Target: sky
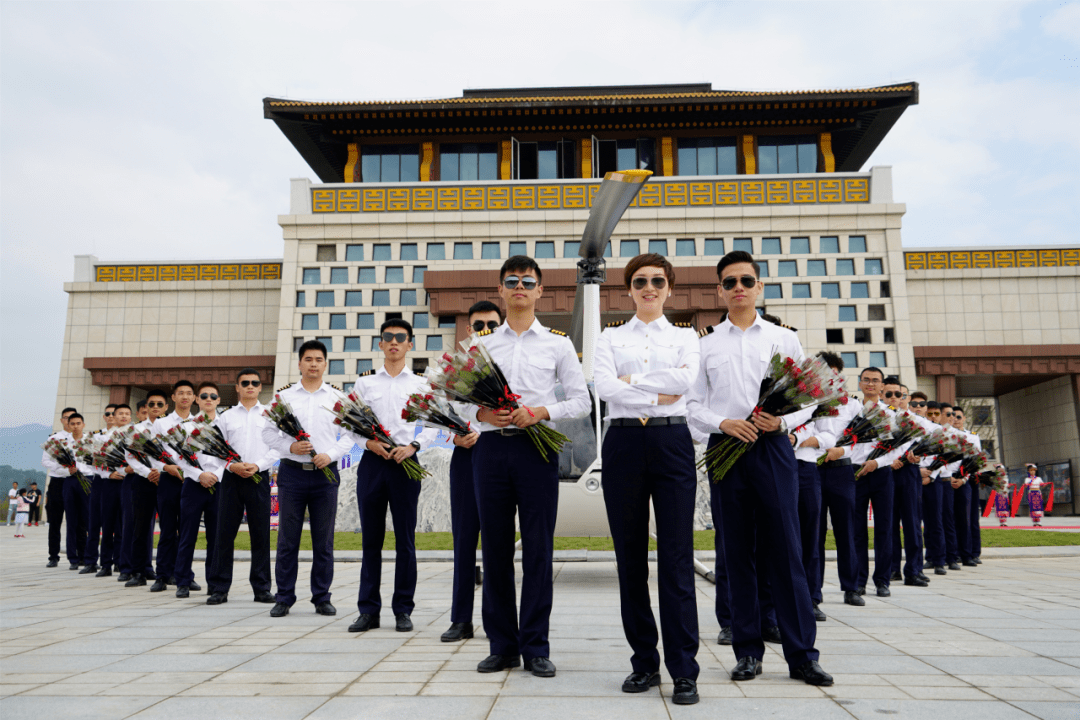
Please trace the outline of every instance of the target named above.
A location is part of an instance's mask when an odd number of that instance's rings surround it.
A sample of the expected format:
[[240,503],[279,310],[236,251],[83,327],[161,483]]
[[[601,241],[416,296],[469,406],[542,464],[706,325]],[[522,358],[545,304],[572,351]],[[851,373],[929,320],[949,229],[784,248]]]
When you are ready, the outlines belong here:
[[270,96],[309,100],[355,100],[457,97],[464,88],[710,82],[715,89],[758,90],[839,89],[918,81],[921,104],[909,108],[866,165],[892,165],[895,201],[908,204],[902,233],[905,246],[966,246],[1076,243],[1080,216],[1080,2],[720,2],[563,3],[195,2],[0,2],[0,428],[52,422],[67,306],[63,283],[73,281],[74,255],[91,253],[103,260],[197,260],[281,257],[283,240],[275,216],[288,212],[289,177],[317,178],[272,122],[262,117],[262,98]]

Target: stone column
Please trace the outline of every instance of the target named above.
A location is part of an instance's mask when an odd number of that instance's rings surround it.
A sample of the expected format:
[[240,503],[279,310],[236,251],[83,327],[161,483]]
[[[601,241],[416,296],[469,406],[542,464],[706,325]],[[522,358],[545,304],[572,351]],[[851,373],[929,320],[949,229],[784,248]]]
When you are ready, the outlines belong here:
[[130,404],[131,386],[110,386],[109,403],[112,404]]
[[936,401],[952,404],[956,402],[956,375],[935,375],[936,389]]

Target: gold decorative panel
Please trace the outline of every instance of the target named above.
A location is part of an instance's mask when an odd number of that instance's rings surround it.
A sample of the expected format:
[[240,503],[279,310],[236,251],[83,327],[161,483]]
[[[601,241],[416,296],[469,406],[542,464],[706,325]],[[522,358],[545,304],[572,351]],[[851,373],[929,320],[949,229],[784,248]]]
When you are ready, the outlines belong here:
[[708,206],[713,204],[713,193],[714,185],[710,182],[696,182],[689,184],[689,189],[690,205],[695,206]]
[[435,190],[431,188],[414,188],[412,191],[412,200],[411,209],[414,211],[431,211],[435,210]]
[[360,190],[339,190],[337,197],[337,212],[348,213],[357,213],[361,211]]
[[905,268],[909,270],[919,270],[926,269],[927,258],[924,252],[905,253]]
[[766,184],[767,189],[766,198],[768,204],[787,204],[791,202],[791,181],[785,180],[783,181],[768,181]]
[[337,191],[333,190],[323,190],[315,189],[313,191],[312,204],[313,212],[317,213],[332,212],[336,212],[335,201]]
[[161,265],[144,265],[96,266],[95,282],[175,281],[218,280],[240,280],[281,279],[281,263],[269,263],[267,264],[243,264]]
[[661,186],[663,189],[663,204],[668,207],[673,206],[685,206],[688,202],[688,183],[678,182],[680,183],[665,183]]
[[487,210],[505,210],[510,209],[510,190],[509,186],[495,186],[487,188]]
[[514,186],[511,193],[512,201],[512,206],[514,210],[536,209],[536,186]]
[[579,185],[567,185],[562,187],[562,207],[565,209],[574,209],[585,208],[588,203],[586,195],[586,188],[589,186]]
[[972,255],[973,267],[978,268],[993,268],[993,253],[986,251],[973,251]]
[[765,201],[765,183],[758,181],[740,183],[740,198],[741,204],[748,205],[763,204]]
[[538,189],[538,207],[541,209],[547,209],[556,210],[561,208],[561,195],[559,186],[540,186]]
[[387,190],[387,209],[391,211],[405,211],[409,210],[410,202],[410,194],[408,189],[391,188]]
[[485,188],[472,186],[473,187],[466,187],[462,189],[462,208],[465,210],[481,210],[485,209]]
[[905,269],[910,270],[939,269],[971,269],[994,268],[1039,267],[1057,267],[1065,265],[1080,265],[1080,249],[1067,249],[1027,250],[1018,249],[1014,250],[982,250],[910,252],[905,253]]
[[817,203],[817,183],[813,180],[796,180],[792,181],[794,194],[793,199],[795,203]]
[[363,189],[363,212],[381,212],[386,210],[386,189]]
[[862,178],[844,178],[844,194],[845,202],[869,202],[869,183],[868,179]]
[[837,203],[841,202],[841,181],[838,179],[834,180],[822,180],[818,181],[819,202],[824,203]]
[[716,199],[715,201],[717,205],[735,205],[739,204],[739,182],[716,182]]
[[1038,263],[1038,255],[1036,251],[1032,250],[1017,250],[1017,263],[1019,267],[1035,267]]
[[948,253],[944,252],[930,252],[928,255],[928,265],[929,269],[948,269]]
[[1061,251],[1062,253],[1062,264],[1066,266],[1073,266],[1080,265],[1080,249],[1066,249]]

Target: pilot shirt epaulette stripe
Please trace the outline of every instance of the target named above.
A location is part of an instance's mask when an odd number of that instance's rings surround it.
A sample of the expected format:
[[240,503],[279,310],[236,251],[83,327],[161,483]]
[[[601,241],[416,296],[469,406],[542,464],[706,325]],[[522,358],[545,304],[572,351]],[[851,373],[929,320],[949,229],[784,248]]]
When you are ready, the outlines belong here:
[[766,313],[761,314],[762,319],[766,320],[778,326],[792,331],[797,333],[798,332],[797,328],[784,324],[781,319],[776,316]]
[[606,324],[604,328],[612,328],[621,326],[627,323],[627,320],[620,320],[616,321],[612,321]]
[[888,405],[887,408],[893,411],[897,411],[897,408],[891,405]]
[[697,333],[699,338],[702,338],[709,334],[714,333],[715,326],[708,326],[702,329]]
[[289,388],[294,384],[290,383],[276,390],[275,393],[279,393]]
[[339,392],[343,392],[341,387],[337,385],[327,383],[331,386],[330,387],[338,391]]
[[565,337],[568,337],[566,333],[562,331],[556,329],[550,328],[548,328],[549,332],[558,335]]
[[364,377],[373,375],[376,371],[374,369],[370,369],[368,370],[360,373],[358,377]]
[[688,322],[675,322],[670,324],[674,325],[673,326],[682,328],[695,329],[692,323]]
[[489,328],[487,328],[475,334],[479,337],[480,337],[492,334],[493,330],[493,329]]

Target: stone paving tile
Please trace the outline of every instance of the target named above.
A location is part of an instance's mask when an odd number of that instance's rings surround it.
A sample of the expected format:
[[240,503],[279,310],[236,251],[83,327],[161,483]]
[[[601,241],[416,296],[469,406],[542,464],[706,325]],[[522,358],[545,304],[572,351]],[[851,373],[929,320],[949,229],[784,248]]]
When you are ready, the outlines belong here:
[[330,699],[309,716],[310,720],[353,720],[357,718],[393,718],[397,720],[469,720],[488,717],[494,698],[486,697],[391,697],[369,696],[365,697],[338,697]]
[[1077,714],[1076,704],[1045,702],[1031,702],[1023,701],[1013,703],[1018,707],[1043,720],[1076,720]]
[[[665,702],[654,696],[642,697],[614,697],[608,698],[576,697],[570,698],[545,696],[523,697],[510,697],[503,695],[498,698],[487,716],[487,720],[550,720],[554,718],[561,720],[595,720],[599,718],[618,718],[622,720],[669,720],[670,716]],[[715,705],[711,714],[699,716],[715,719]],[[686,709],[703,708],[704,703]],[[715,703],[727,703],[723,700],[713,700]]]
[[417,696],[426,683],[417,682],[415,683],[355,683],[347,687],[340,695],[344,696]]
[[7,718],[26,718],[30,717],[63,718],[63,720],[99,720],[103,718],[124,718],[145,708],[160,702],[166,698],[162,696],[120,697],[39,697],[22,695],[0,699],[0,716]]
[[944,718],[951,720],[1030,720],[1030,715],[1012,705],[1003,702],[952,700],[897,700],[876,699],[872,700],[856,700],[844,702],[842,707],[858,720],[881,720],[882,715],[898,715],[907,720],[940,720]]
[[264,720],[270,716],[278,720],[299,720],[308,716],[314,710],[325,702],[325,697],[184,697],[169,698],[133,716],[139,720],[173,720],[178,717],[218,717],[239,720]]

